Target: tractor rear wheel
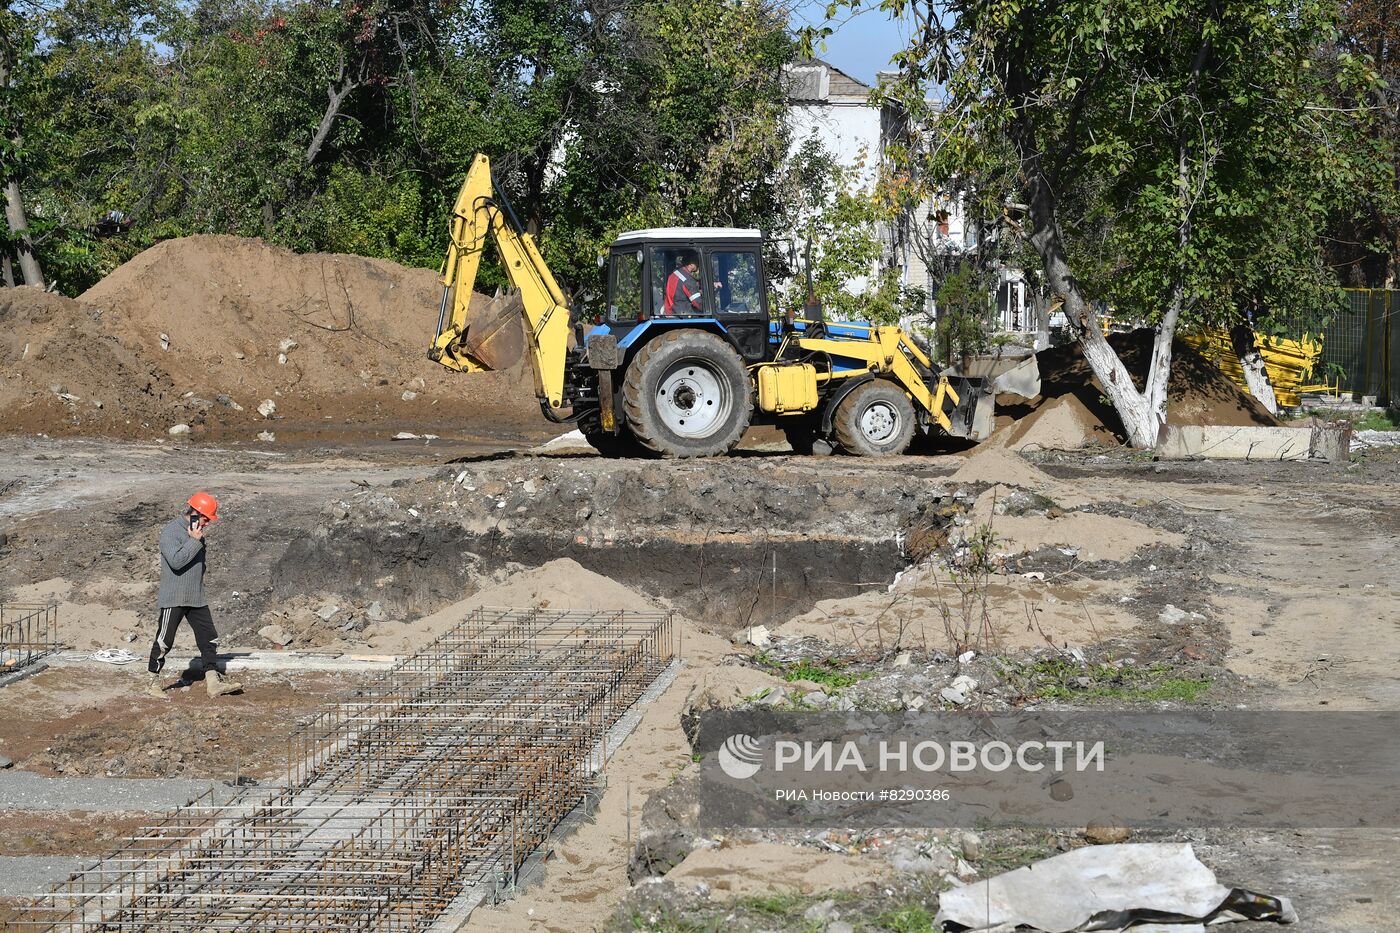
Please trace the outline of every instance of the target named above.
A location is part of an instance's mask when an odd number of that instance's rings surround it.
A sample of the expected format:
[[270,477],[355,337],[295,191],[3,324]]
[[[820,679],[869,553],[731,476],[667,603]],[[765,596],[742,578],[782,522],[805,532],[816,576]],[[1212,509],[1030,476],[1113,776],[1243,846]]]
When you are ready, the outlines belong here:
[[915,415],[912,403],[902,389],[887,380],[875,379],[859,386],[842,400],[836,410],[833,425],[837,444],[849,453],[861,456],[883,456],[903,453],[911,442],[915,427]]
[[676,458],[712,456],[726,453],[739,441],[750,422],[752,403],[749,377],[742,359],[730,344],[714,334],[694,329],[680,329],[661,335],[644,346],[629,365],[622,389],[628,428],[640,444],[661,456]]

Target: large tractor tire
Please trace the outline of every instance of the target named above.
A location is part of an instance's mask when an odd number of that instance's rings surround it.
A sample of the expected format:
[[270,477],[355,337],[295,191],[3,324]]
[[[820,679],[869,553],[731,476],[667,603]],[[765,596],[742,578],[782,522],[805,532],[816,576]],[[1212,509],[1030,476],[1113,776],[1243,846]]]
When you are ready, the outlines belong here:
[[736,445],[751,422],[752,402],[749,377],[743,362],[731,345],[716,335],[693,329],[682,329],[663,334],[644,346],[628,367],[622,390],[628,427],[640,445],[663,457],[680,458],[722,455]]
[[875,379],[857,387],[841,401],[834,414],[833,425],[836,442],[848,453],[861,456],[883,456],[901,454],[909,447],[915,428],[915,413],[912,403],[902,389],[887,380]]

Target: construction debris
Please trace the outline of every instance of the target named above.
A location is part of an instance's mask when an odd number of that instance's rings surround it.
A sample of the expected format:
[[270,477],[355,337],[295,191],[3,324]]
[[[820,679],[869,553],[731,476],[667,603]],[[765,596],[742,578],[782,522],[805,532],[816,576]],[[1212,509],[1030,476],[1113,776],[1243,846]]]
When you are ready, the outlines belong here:
[[1248,920],[1272,920],[1291,924],[1299,919],[1289,900],[1219,885],[1213,872],[1198,860],[1189,844],[1182,843],[1091,845],[941,895],[937,922],[958,924],[957,928],[972,931],[1029,929],[1053,933],[1071,933],[1083,930],[1118,931],[1149,921],[1170,930],[1174,924],[1199,931],[1201,925]]

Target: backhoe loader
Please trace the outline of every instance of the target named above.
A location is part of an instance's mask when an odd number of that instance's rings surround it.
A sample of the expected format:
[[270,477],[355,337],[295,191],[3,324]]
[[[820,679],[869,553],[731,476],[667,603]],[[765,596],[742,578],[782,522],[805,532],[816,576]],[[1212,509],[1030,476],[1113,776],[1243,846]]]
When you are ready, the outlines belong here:
[[[696,457],[722,455],[734,447],[751,424],[768,423],[782,428],[795,451],[828,453],[835,449],[862,456],[902,454],[917,430],[980,440],[991,432],[994,395],[990,383],[943,372],[902,328],[865,323],[825,321],[817,314],[787,320],[770,315],[762,233],[754,229],[681,227],[641,230],[621,234],[608,251],[606,311],[599,323],[582,321],[492,179],[488,157],[476,156],[454,204],[437,329],[428,358],[456,371],[475,372],[505,368],[523,351],[528,354],[542,411],[551,422],[576,424],[592,446],[609,456]],[[481,256],[489,236],[520,300],[473,316],[470,303]]]

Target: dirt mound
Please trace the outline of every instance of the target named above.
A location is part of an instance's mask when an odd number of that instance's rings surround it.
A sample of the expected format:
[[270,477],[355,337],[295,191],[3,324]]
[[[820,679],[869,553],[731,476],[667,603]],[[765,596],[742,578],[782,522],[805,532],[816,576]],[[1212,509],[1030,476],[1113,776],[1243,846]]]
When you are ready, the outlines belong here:
[[184,421],[181,394],[168,372],[107,332],[103,315],[71,299],[32,287],[0,289],[0,430],[64,435],[78,433],[125,434],[142,431],[143,422],[158,426],[162,432],[174,421]]
[[[998,414],[1011,420],[986,442],[1011,449],[1074,449],[1095,441],[1106,443],[1124,440],[1125,433],[1117,413],[1104,396],[1077,343],[1044,351],[1038,355],[1042,384],[1041,394],[1033,400],[1007,398],[998,405]],[[1168,387],[1168,416],[1170,424],[1246,426],[1279,424],[1278,420],[1206,357],[1178,340],[1173,343],[1172,371]],[[1150,362],[1153,332],[1145,328],[1126,334],[1114,334],[1108,338],[1140,389]]]
[[1084,405],[1073,393],[1048,400],[1029,416],[1011,425],[1003,444],[1007,449],[1018,451],[1026,449],[1071,450],[1080,448],[1095,440],[1113,441],[1112,434]]
[[1000,446],[984,446],[973,449],[967,460],[950,478],[950,482],[1000,484],[1033,490],[1042,489],[1055,485],[1054,480],[1042,471],[1016,454]]
[[[527,369],[467,376],[448,372],[425,358],[442,291],[435,272],[357,256],[296,253],[255,240],[225,236],[197,236],[163,242],[141,253],[73,302],[51,296],[7,298],[6,370],[27,343],[31,345],[24,387],[26,421],[6,418],[0,429],[44,429],[45,417],[73,432],[136,436],[164,432],[174,423],[190,424],[193,435],[251,438],[264,429],[286,437],[362,427],[417,431],[487,433],[535,425],[540,419]],[[88,379],[124,417],[72,416],[70,400],[45,398],[50,383],[64,382],[71,395]],[[268,399],[276,405],[271,419],[257,411]]]
[[656,611],[659,607],[655,601],[614,580],[589,570],[570,558],[559,558],[537,567],[514,574],[500,583],[481,590],[462,604],[462,608],[491,607],[526,608],[584,611]]

